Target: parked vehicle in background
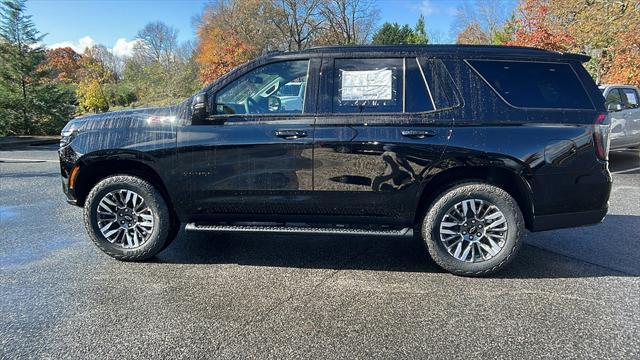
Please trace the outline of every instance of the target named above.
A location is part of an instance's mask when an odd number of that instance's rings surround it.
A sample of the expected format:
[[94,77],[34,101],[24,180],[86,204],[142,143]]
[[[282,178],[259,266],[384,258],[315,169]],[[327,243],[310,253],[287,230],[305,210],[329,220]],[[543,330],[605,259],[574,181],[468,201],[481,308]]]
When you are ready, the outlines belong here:
[[172,107],[106,113],[75,119],[64,128],[59,152],[64,193],[72,204],[84,207],[85,228],[96,245],[115,259],[134,261],[149,259],[170,244],[182,222],[187,231],[311,233],[375,236],[405,236],[417,232],[436,263],[454,274],[477,276],[496,272],[511,261],[520,248],[525,230],[539,231],[600,223],[607,212],[611,181],[608,165],[609,124],[603,96],[581,63],[590,59],[586,56],[515,47],[433,45],[407,46],[337,46],[266,55],[235,69],[183,103]]
[[281,110],[286,111],[300,111],[303,109],[304,103],[303,105],[305,91],[306,87],[304,82],[290,82],[280,87],[276,93],[276,97],[278,98],[281,105]]
[[611,126],[611,150],[640,147],[640,92],[638,88],[630,85],[603,85],[599,87],[605,98],[606,107],[610,114]]

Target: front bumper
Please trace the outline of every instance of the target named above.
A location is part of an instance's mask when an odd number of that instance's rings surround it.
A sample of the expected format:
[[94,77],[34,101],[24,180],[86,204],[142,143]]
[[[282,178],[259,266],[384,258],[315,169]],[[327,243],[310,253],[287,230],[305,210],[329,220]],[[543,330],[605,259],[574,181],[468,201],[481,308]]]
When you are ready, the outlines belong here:
[[60,163],[60,171],[62,187],[63,192],[67,198],[67,202],[73,205],[79,205],[77,201],[77,197],[75,193],[74,189],[70,188],[69,184],[71,173],[74,167],[77,163],[78,156],[71,146],[67,145],[60,148],[58,151]]

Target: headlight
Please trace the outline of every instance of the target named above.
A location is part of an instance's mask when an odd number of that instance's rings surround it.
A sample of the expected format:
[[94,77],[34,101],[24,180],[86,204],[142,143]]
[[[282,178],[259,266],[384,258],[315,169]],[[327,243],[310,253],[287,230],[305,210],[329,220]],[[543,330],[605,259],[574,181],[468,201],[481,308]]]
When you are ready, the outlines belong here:
[[77,134],[79,130],[78,129],[79,125],[77,122],[71,121],[67,123],[67,125],[62,129],[61,134],[60,147],[62,147],[68,145]]

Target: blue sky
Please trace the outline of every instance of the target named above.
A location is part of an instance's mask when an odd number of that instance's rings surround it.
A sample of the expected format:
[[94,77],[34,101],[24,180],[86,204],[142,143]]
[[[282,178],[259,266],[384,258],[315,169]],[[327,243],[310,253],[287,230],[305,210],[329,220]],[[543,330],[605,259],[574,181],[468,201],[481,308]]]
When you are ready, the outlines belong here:
[[[129,51],[136,33],[148,22],[160,20],[178,29],[180,41],[192,40],[196,34],[192,19],[201,13],[208,0],[33,0],[27,1],[27,12],[33,16],[33,20],[40,31],[48,34],[44,41],[47,46],[70,46],[82,49],[95,43],[100,43],[120,53]],[[456,17],[456,9],[463,4],[487,0],[376,0],[380,13],[380,24],[385,21],[414,24],[421,13],[425,16],[428,30],[441,42],[449,42],[453,40],[451,27]]]

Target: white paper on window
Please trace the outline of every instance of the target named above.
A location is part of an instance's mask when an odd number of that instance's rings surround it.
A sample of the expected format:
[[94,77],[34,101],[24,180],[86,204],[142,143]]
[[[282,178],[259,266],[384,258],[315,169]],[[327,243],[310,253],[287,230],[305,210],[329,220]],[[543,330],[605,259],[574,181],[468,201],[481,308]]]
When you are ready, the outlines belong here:
[[638,100],[636,97],[636,93],[632,91],[625,91],[626,96],[627,98],[627,102],[630,104],[636,105],[638,104]]
[[386,69],[379,70],[351,71],[341,70],[341,101],[386,100],[392,100],[392,70]]

